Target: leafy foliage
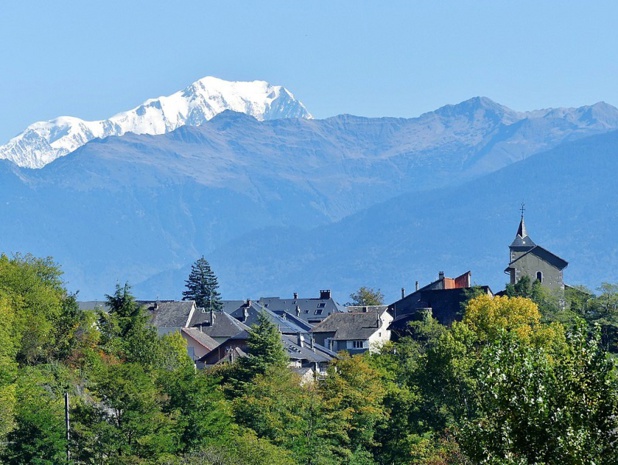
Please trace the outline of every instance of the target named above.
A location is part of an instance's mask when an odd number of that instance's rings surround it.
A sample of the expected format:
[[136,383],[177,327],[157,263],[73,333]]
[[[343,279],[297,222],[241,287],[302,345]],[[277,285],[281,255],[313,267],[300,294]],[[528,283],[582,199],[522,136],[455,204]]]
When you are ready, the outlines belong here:
[[[278,328],[263,314],[250,332],[246,356],[217,371],[196,371],[180,333],[159,336],[150,323],[150,314],[135,301],[127,283],[108,296],[109,313],[80,312],[75,298],[62,287],[60,270],[48,259],[0,256],[0,449],[0,461],[11,464],[66,464],[67,445],[73,462],[106,464],[317,465],[389,463],[394,465],[499,464],[609,464],[618,463],[618,386],[616,366],[605,350],[617,348],[618,286],[603,283],[597,296],[584,289],[566,289],[564,306],[553,307],[534,283],[523,283],[508,296],[492,298],[478,293],[471,295],[461,320],[445,328],[429,315],[410,326],[410,336],[384,345],[378,353],[338,357],[324,379],[308,381],[290,370]],[[71,395],[71,433],[68,445],[65,437],[63,393]]]
[[363,286],[359,288],[359,290],[351,294],[350,295],[350,302],[345,305],[349,306],[375,306],[384,304],[384,295],[379,289],[375,290],[371,288]]
[[275,324],[270,321],[264,312],[258,315],[258,322],[250,329],[247,345],[247,356],[239,359],[232,375],[234,385],[235,389],[241,388],[245,383],[250,381],[257,375],[263,374],[271,367],[285,368],[290,360],[284,348],[279,330]]

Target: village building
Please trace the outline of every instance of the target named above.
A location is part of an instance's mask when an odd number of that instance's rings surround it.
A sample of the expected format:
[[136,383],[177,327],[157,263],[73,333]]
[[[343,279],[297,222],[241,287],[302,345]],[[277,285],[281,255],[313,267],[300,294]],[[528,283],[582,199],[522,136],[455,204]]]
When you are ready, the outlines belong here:
[[291,299],[284,299],[277,297],[263,297],[259,299],[259,303],[268,309],[280,315],[286,314],[293,317],[299,318],[312,325],[318,324],[329,316],[335,313],[345,313],[345,308],[337,303],[332,297],[330,290],[321,290],[318,298],[299,298],[296,292]]
[[492,295],[491,289],[487,286],[471,286],[471,272],[469,271],[455,278],[445,277],[444,272],[439,272],[438,279],[423,287],[417,289],[409,295],[404,295],[403,289],[401,299],[389,305],[389,313],[395,317],[390,327],[397,337],[409,334],[409,322],[421,320],[427,314],[432,316],[443,325],[450,325],[455,321],[461,319],[463,312],[463,306],[474,293],[483,293]]
[[522,214],[520,222],[515,238],[509,247],[510,255],[510,261],[508,267],[503,271],[510,276],[510,284],[516,284],[522,277],[527,276],[533,281],[538,281],[541,285],[554,293],[558,294],[564,291],[563,270],[568,266],[568,262],[542,247],[536,244],[528,235],[525,224],[522,209]]
[[352,354],[378,350],[385,342],[390,341],[391,333],[389,327],[394,318],[387,311],[387,306],[370,306],[366,307],[353,307],[356,311],[341,313],[333,313],[310,331],[317,343],[335,352],[346,351]]

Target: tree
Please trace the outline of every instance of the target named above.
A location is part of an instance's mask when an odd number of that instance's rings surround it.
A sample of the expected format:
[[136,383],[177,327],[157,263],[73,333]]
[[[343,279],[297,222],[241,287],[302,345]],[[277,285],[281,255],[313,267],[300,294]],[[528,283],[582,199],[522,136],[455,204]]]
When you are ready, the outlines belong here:
[[258,314],[258,323],[253,325],[249,333],[247,344],[247,356],[238,360],[238,379],[242,382],[248,382],[256,375],[265,373],[269,367],[275,367],[275,369],[286,369],[289,359],[281,340],[281,335],[276,325],[268,319],[265,313]]
[[66,374],[60,365],[40,365],[38,366],[26,366],[20,369],[16,392],[17,399],[15,411],[15,429],[8,435],[5,449],[0,456],[0,462],[8,464],[28,464],[49,465],[66,463],[66,442],[64,420],[64,406],[63,393],[66,380],[62,380]]
[[150,324],[149,316],[144,308],[136,302],[130,291],[130,285],[127,283],[122,287],[117,283],[115,294],[106,296],[109,313],[101,312],[99,322],[102,334],[102,341],[108,352],[114,355],[124,357],[127,361],[141,363],[146,366],[152,366],[156,361],[157,357],[158,339],[156,329]]
[[217,279],[207,260],[203,256],[192,265],[190,274],[186,282],[186,290],[184,291],[182,300],[194,300],[197,306],[207,310],[222,311],[222,304],[219,292],[217,291],[218,287]]
[[328,375],[320,384],[320,391],[324,400],[325,418],[330,426],[329,433],[331,441],[335,444],[337,454],[343,458],[342,463],[374,463],[369,455],[371,450],[380,446],[377,440],[377,429],[388,417],[388,413],[384,407],[383,402],[386,392],[385,385],[379,371],[370,364],[368,355],[356,355],[352,356],[341,354],[329,368]]
[[464,420],[462,431],[462,445],[475,463],[523,464],[542,463],[547,464],[616,463],[617,457],[614,444],[617,438],[617,409],[616,382],[613,363],[600,348],[598,334],[589,337],[585,326],[581,323],[567,334],[566,347],[554,353],[553,347],[530,346],[514,332],[501,331],[493,341],[483,348],[477,367],[473,372],[475,383],[474,393],[475,415]]
[[5,255],[0,255],[0,289],[11,302],[15,312],[14,329],[19,340],[18,347],[17,359],[20,364],[34,364],[51,359],[57,343],[54,332],[55,323],[61,315],[66,292],[59,277],[63,274],[51,258],[42,259],[29,255],[17,255],[10,259]]
[[[180,366],[173,370],[165,370],[159,374],[158,381],[163,390],[165,400],[162,406],[163,412],[169,416],[176,419],[175,429],[179,437],[181,449],[185,452],[195,450],[206,445],[212,445],[213,441],[227,441],[231,436],[230,432],[232,421],[231,414],[219,385],[220,379],[211,375],[209,372],[200,370],[196,372],[192,363],[188,365]],[[186,348],[183,348],[186,356]],[[179,334],[178,338],[183,340]]]
[[325,417],[323,401],[314,383],[301,384],[301,378],[291,370],[281,370],[271,367],[265,373],[256,376],[247,384],[244,394],[234,401],[234,411],[237,423],[250,428],[257,433],[258,437],[267,439],[279,446],[291,451],[299,464],[310,465],[322,465],[338,463],[329,448],[328,439],[332,425]]
[[142,463],[141,459],[153,460],[165,453],[173,454],[178,451],[180,443],[176,426],[177,419],[163,412],[162,407],[165,397],[158,388],[152,376],[139,363],[115,363],[103,367],[91,389],[89,398],[84,398],[77,402],[73,410],[72,440],[75,459],[81,463],[106,463],[127,464]]
[[384,296],[379,289],[375,290],[372,288],[361,286],[357,292],[350,294],[351,301],[346,305],[351,306],[369,306],[384,305]]
[[18,365],[16,359],[18,341],[13,328],[15,317],[15,312],[9,300],[0,292],[0,321],[2,321],[0,328],[0,440],[4,440],[6,435],[13,427],[14,416],[17,399],[16,398],[16,381]]

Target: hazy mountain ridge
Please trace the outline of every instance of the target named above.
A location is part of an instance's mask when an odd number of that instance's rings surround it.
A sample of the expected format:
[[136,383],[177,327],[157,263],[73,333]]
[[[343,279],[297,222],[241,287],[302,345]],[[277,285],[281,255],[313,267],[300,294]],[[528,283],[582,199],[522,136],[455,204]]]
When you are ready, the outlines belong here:
[[[485,98],[477,98],[411,119],[395,118],[366,118],[343,115],[324,120],[286,119],[259,121],[245,114],[224,112],[199,127],[185,126],[164,135],[127,135],[96,140],[38,170],[20,168],[0,159],[0,213],[11,220],[0,224],[0,250],[8,253],[22,251],[54,256],[65,268],[70,289],[81,289],[83,298],[101,298],[117,282],[146,283],[138,288],[143,298],[179,297],[173,286],[149,285],[147,279],[167,270],[181,269],[203,253],[212,258],[221,272],[221,284],[226,293],[254,295],[260,289],[270,294],[304,286],[352,290],[359,285],[382,286],[378,276],[390,277],[388,286],[400,286],[414,278],[391,274],[392,268],[406,268],[384,249],[423,248],[426,240],[437,235],[429,226],[447,231],[459,222],[456,209],[448,221],[438,215],[440,205],[459,204],[448,197],[459,197],[456,186],[478,179],[491,179],[493,171],[540,153],[543,149],[600,132],[618,121],[617,110],[601,103],[576,111],[515,113]],[[466,267],[469,261],[452,250],[452,240],[445,236],[441,252],[414,259],[415,266],[436,274],[440,262]],[[371,222],[362,212],[377,211],[394,198],[407,199],[395,201],[373,226],[345,219],[352,214]],[[376,235],[375,245],[355,236],[357,230],[373,231],[375,227],[399,232],[401,237]],[[426,234],[412,243],[403,239],[405,231],[419,228]],[[518,194],[503,206],[516,211],[521,201],[533,202]],[[434,206],[424,210],[414,206],[415,202]],[[399,216],[411,219],[404,227],[399,224]],[[467,197],[471,205],[482,205],[475,197]],[[509,185],[495,185],[496,190],[510,190]],[[265,288],[254,285],[260,275]]]
[[78,118],[65,116],[44,122],[36,122],[0,148],[0,158],[8,159],[23,167],[40,168],[58,158],[74,151],[93,139],[111,136],[121,136],[130,132],[137,134],[163,134],[174,130],[185,125],[198,126],[225,110],[232,110],[248,114],[260,120],[266,120],[280,118],[310,118],[311,116],[301,102],[297,101],[288,90],[280,86],[273,86],[263,81],[243,82],[230,82],[211,77],[206,77],[192,84],[185,89],[172,95],[148,100],[134,109],[117,114],[106,120],[96,121],[85,121]]
[[[509,261],[508,246],[515,236],[518,224],[520,202],[525,201],[527,230],[535,242],[567,260],[570,266],[565,270],[565,281],[570,285],[583,284],[594,289],[603,282],[617,282],[618,243],[615,238],[615,226],[618,222],[618,192],[615,188],[615,174],[618,169],[618,131],[573,142],[567,142],[549,151],[462,185],[424,192],[406,193],[347,217],[338,222],[308,231],[287,231],[283,233],[267,230],[238,238],[212,252],[209,258],[225,284],[223,291],[229,293],[240,291],[249,296],[269,295],[276,290],[285,296],[297,291],[304,295],[314,293],[321,285],[333,288],[341,300],[348,296],[346,292],[367,285],[379,288],[392,299],[396,299],[402,286],[411,292],[417,280],[421,286],[435,280],[440,270],[451,277],[471,269],[476,284],[489,284],[496,291],[502,289],[509,278],[503,272]],[[182,269],[174,273],[164,273],[136,287],[141,293],[153,288],[177,287],[186,271]],[[254,274],[242,274],[242,264],[249,260],[255,264]]]

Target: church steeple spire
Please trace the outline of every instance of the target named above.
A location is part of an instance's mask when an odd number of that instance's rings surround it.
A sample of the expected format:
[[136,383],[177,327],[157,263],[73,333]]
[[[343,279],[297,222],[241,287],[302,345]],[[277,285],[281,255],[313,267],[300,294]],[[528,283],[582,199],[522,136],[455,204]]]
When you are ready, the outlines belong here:
[[537,246],[528,235],[524,219],[525,204],[523,202],[521,208],[521,217],[519,225],[516,236],[513,242],[510,247],[513,248],[531,248]]
[[517,233],[517,235],[523,238],[527,237],[528,236],[525,225],[524,219],[525,203],[522,203],[521,208],[521,218],[519,226]]

